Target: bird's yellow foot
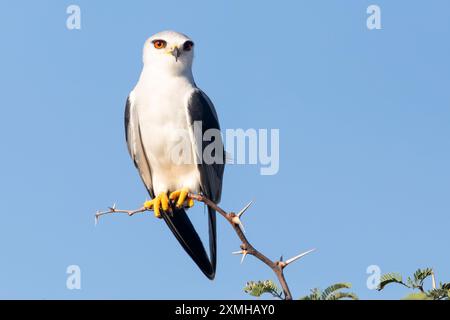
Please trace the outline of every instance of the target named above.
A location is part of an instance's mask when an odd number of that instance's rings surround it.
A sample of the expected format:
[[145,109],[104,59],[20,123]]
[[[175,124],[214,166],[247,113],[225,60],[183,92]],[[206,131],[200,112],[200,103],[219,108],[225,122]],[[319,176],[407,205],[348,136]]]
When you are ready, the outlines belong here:
[[179,208],[183,207],[186,201],[186,203],[187,207],[191,208],[194,204],[194,199],[190,198],[189,195],[189,189],[185,188],[172,192],[169,196],[169,199],[175,202],[176,199],[176,207]]
[[144,208],[147,209],[153,209],[155,217],[160,218],[161,218],[161,210],[165,211],[166,212],[170,211],[169,200],[167,193],[163,192],[153,199],[144,203]]

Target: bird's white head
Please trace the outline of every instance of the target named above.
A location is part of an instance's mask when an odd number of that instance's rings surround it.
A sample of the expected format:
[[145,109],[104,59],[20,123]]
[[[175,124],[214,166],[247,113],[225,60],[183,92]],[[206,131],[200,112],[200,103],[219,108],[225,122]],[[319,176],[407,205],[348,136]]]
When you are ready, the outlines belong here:
[[183,34],[173,31],[162,31],[150,37],[145,43],[143,53],[144,68],[156,69],[161,72],[166,72],[173,75],[184,74],[191,74],[194,52],[194,43],[190,38]]

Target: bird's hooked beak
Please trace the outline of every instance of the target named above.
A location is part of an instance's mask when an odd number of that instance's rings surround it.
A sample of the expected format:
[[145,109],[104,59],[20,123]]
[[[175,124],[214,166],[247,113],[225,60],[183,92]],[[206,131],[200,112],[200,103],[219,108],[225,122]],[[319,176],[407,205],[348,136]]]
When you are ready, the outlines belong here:
[[181,52],[177,46],[175,46],[170,52],[170,54],[174,56],[177,63],[179,56],[180,58]]

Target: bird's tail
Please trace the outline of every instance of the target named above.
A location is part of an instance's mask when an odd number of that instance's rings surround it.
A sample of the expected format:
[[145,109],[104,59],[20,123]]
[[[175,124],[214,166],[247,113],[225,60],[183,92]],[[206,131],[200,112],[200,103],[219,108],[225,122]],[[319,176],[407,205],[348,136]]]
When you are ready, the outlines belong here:
[[172,207],[172,214],[162,212],[162,217],[181,245],[194,261],[205,275],[211,280],[215,278],[216,264],[216,212],[208,207],[209,242],[210,252],[210,258],[208,257],[203,244],[191,221],[183,208]]

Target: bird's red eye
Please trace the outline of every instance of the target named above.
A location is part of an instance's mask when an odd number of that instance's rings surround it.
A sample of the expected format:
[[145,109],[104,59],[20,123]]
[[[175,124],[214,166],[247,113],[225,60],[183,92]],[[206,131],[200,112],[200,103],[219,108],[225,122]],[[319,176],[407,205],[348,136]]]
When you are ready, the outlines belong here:
[[186,51],[190,51],[194,45],[195,44],[191,41],[186,41],[183,46],[183,50]]
[[153,44],[156,49],[161,49],[165,48],[167,44],[166,41],[162,40],[155,40],[154,39]]

